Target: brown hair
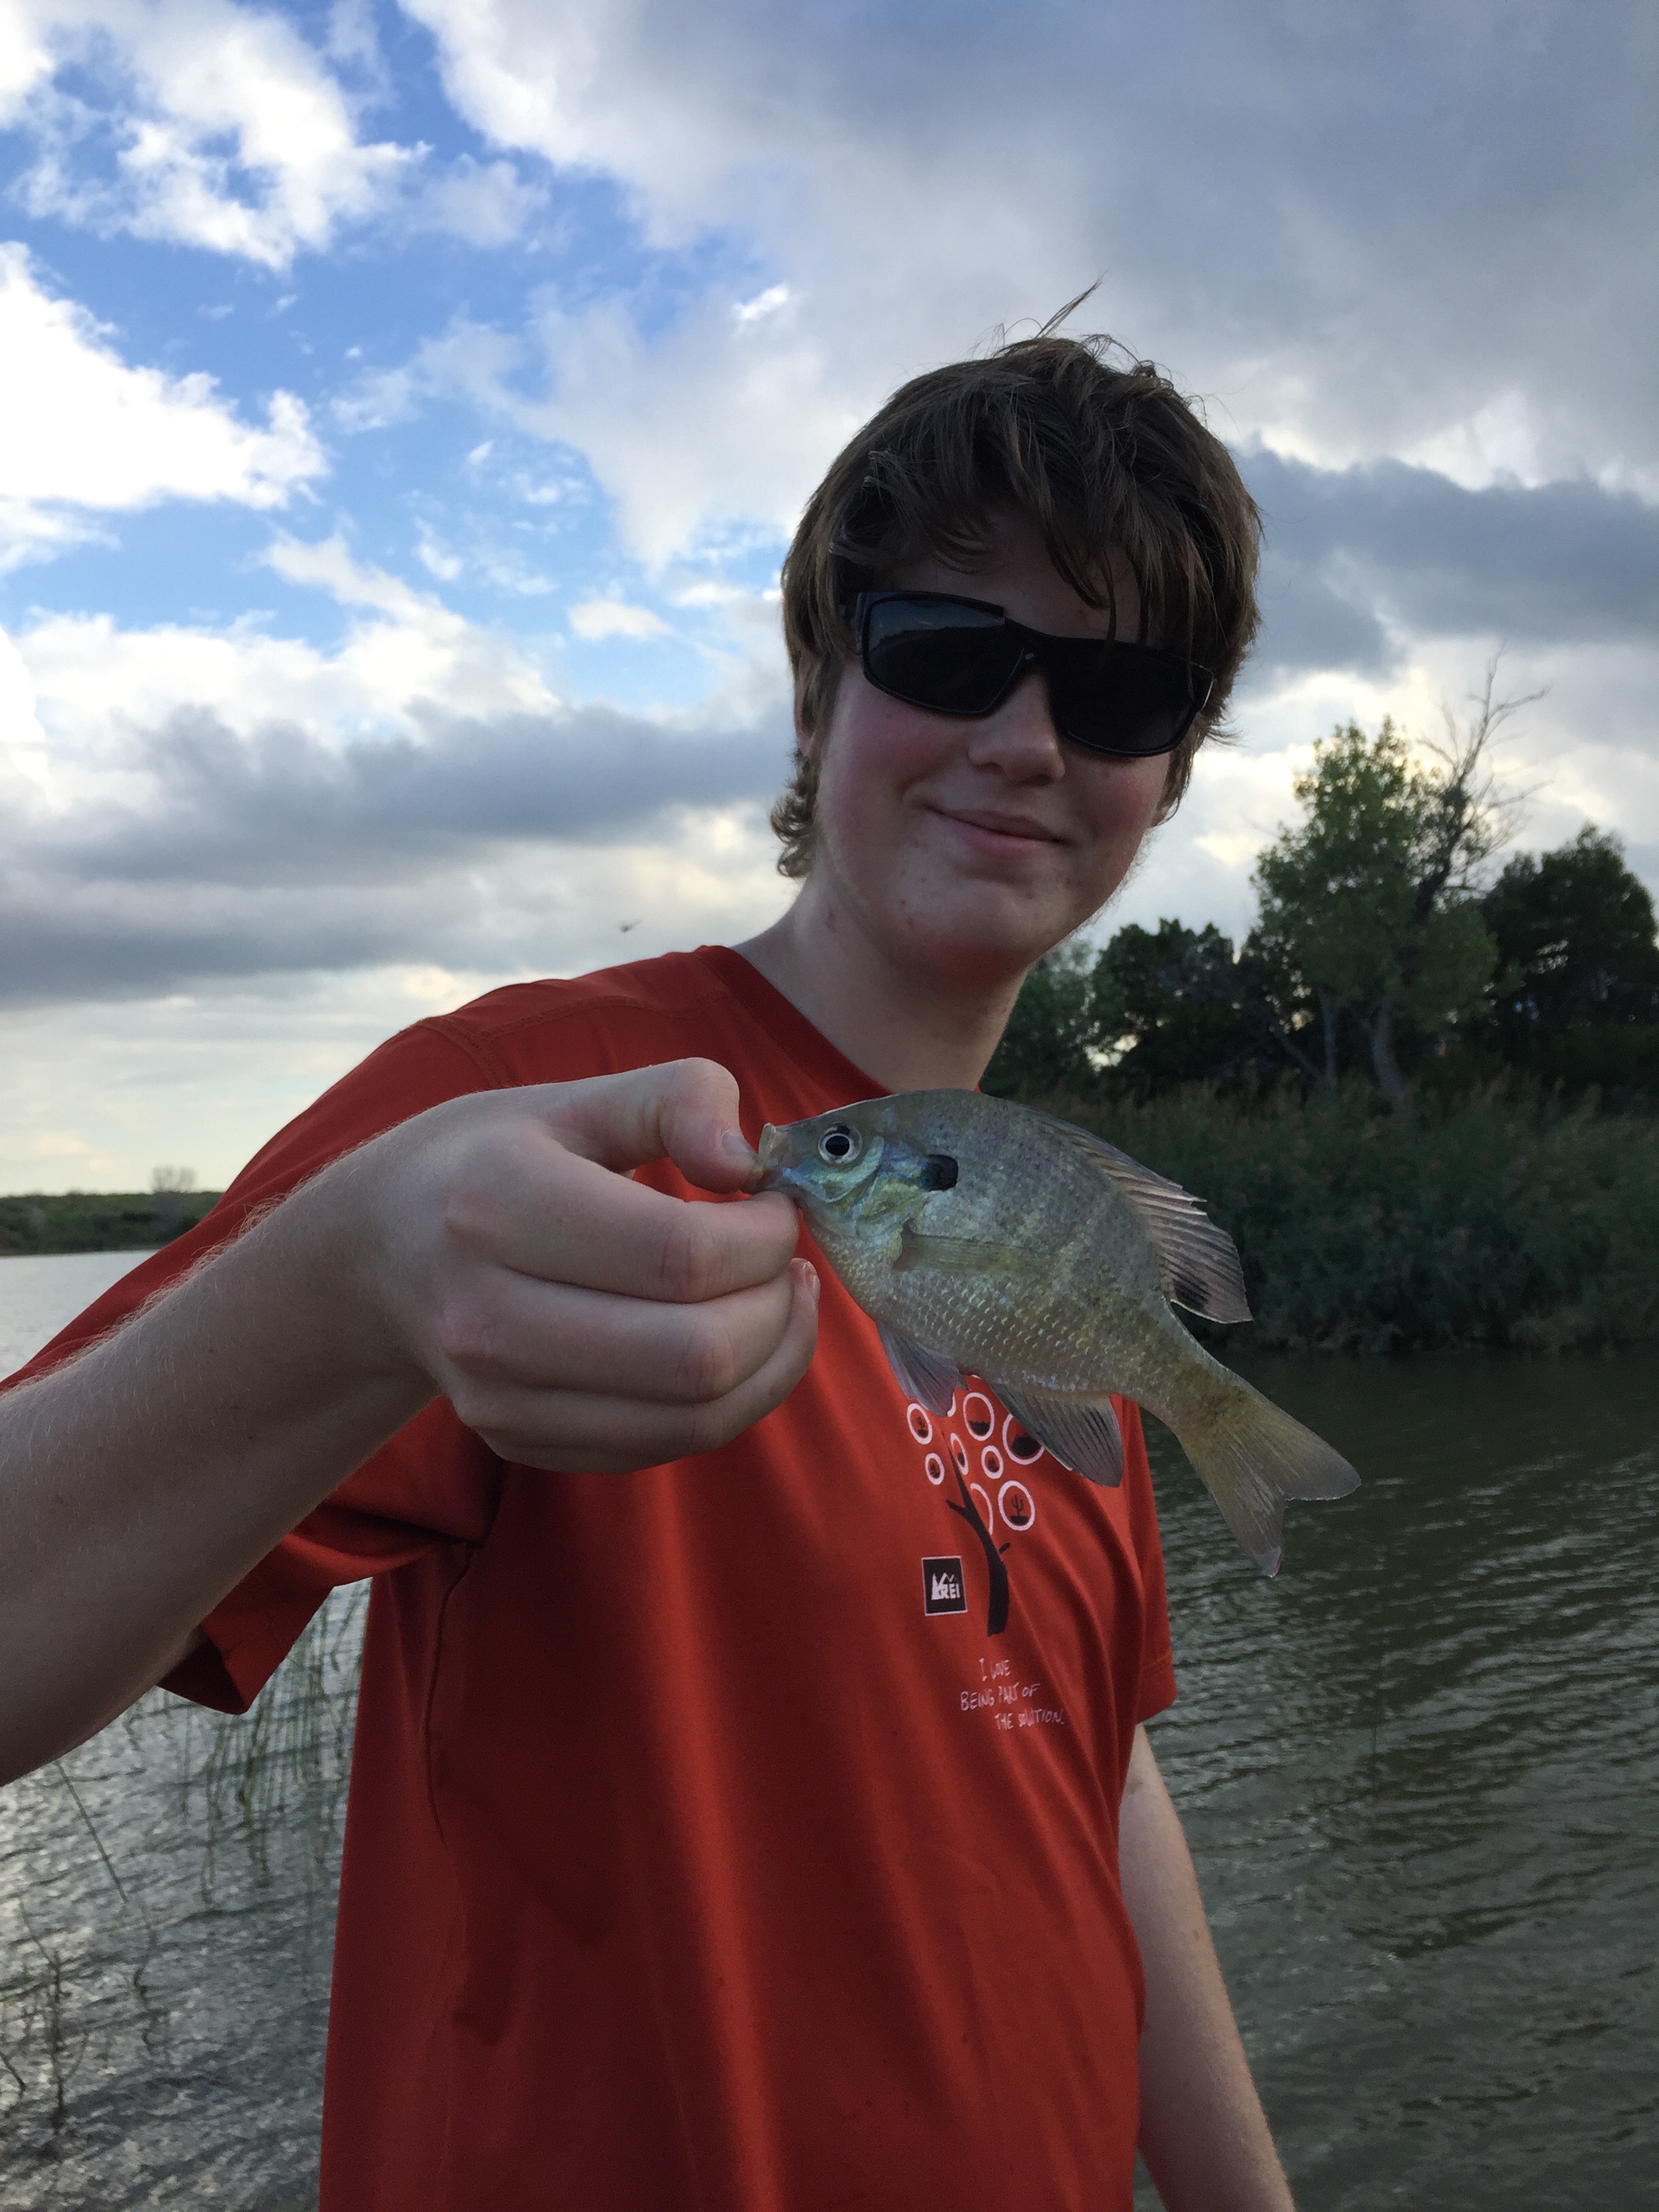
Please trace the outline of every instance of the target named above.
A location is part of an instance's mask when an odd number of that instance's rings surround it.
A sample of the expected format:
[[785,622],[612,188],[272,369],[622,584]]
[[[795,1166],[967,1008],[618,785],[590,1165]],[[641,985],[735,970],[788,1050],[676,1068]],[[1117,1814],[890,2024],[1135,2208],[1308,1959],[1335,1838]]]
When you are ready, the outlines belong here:
[[1052,323],[1036,337],[930,372],[902,386],[836,459],[808,503],[785,561],[781,575],[785,640],[798,688],[799,735],[792,782],[771,811],[785,876],[804,877],[811,863],[818,766],[813,741],[827,726],[841,671],[856,652],[848,612],[858,593],[926,552],[966,568],[984,555],[988,511],[1012,506],[1036,522],[1055,569],[1091,605],[1115,610],[1108,556],[1120,553],[1135,578],[1142,607],[1141,635],[1212,669],[1217,683],[1204,714],[1170,761],[1163,811],[1179,804],[1198,745],[1219,729],[1234,680],[1258,626],[1255,590],[1261,518],[1229,453],[1165,376],[1138,360],[1102,337],[1060,337]]

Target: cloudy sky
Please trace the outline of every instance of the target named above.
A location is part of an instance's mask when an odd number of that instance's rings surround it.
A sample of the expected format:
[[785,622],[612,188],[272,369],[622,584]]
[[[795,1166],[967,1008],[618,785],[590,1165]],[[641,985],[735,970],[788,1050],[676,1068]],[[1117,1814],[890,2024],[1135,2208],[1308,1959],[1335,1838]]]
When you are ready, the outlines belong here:
[[380,1036],[497,981],[747,933],[783,901],[763,817],[789,748],[775,569],[804,496],[849,430],[904,377],[1033,322],[1098,278],[1085,321],[1164,364],[1233,446],[1268,519],[1267,627],[1237,712],[1242,743],[1205,760],[1188,801],[1106,918],[1247,923],[1251,858],[1291,809],[1291,776],[1339,716],[1434,732],[1503,647],[1504,687],[1549,691],[1518,720],[1507,763],[1533,795],[1522,840],[1546,847],[1599,821],[1659,888],[1659,208],[1653,147],[1659,13],[1643,0],[1206,0],[1027,2],[817,0],[350,0],[277,11],[218,0],[0,0],[0,1190],[143,1187],[155,1164],[190,1164],[211,1185]]

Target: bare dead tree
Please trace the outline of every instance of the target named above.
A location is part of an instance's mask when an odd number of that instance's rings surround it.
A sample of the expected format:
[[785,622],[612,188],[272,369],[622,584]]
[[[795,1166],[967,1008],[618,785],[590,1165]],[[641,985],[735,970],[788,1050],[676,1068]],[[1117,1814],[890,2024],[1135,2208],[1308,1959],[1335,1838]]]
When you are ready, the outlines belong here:
[[1444,740],[1425,739],[1425,748],[1438,761],[1437,795],[1413,908],[1413,921],[1420,927],[1447,890],[1467,890],[1483,864],[1512,839],[1536,787],[1517,789],[1503,786],[1490,755],[1502,729],[1526,708],[1547,696],[1547,685],[1528,693],[1497,696],[1496,688],[1504,648],[1500,647],[1487,664],[1482,688],[1468,695],[1471,712],[1461,718],[1448,701],[1442,703]]

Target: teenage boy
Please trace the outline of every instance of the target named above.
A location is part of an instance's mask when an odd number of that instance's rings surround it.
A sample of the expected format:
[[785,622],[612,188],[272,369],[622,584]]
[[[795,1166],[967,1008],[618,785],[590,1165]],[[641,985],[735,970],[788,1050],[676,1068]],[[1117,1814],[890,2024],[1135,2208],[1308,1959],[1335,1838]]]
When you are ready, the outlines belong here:
[[39,1359],[1,1407],[0,1771],[20,1773],[95,1730],[155,1680],[222,1710],[245,1709],[333,1585],[373,1574],[340,1904],[322,2158],[327,2212],[719,2209],[722,2212],[1068,2212],[1130,2206],[1136,2141],[1171,2208],[1281,2212],[1289,2202],[1226,2002],[1183,1839],[1141,1724],[1174,1697],[1158,1530],[1137,1413],[1124,1406],[1121,1486],[1096,1490],[1055,1464],[980,1389],[940,1419],[905,1401],[864,1316],[800,1257],[793,1209],[750,1188],[758,1130],[887,1090],[976,1084],[1028,969],[1110,898],[1219,717],[1253,629],[1256,514],[1226,453],[1150,368],[1112,368],[1100,347],[1043,336],[908,385],[841,455],[808,508],[783,571],[799,741],[794,782],[775,815],[799,897],[751,943],[504,991],[393,1038],[265,1148],[201,1228],[136,1271]]

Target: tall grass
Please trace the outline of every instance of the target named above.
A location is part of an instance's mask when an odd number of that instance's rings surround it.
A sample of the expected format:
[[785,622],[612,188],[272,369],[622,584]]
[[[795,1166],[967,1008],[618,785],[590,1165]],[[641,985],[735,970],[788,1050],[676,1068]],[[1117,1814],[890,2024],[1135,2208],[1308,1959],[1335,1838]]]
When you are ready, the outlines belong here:
[[210,1891],[220,1848],[233,1839],[243,1845],[260,1875],[269,1875],[272,1838],[304,1834],[318,1867],[331,1866],[336,1855],[349,1773],[368,1583],[343,1588],[302,1633],[276,1676],[245,1716],[225,1716],[185,1707],[177,1769],[182,1809],[190,1810],[203,1847],[202,1876],[204,1889]]
[[1195,1192],[1238,1243],[1255,1314],[1254,1341],[1274,1348],[1371,1351],[1484,1346],[1549,1350],[1639,1341],[1659,1334],[1659,1120],[1598,1113],[1593,1097],[1573,1108],[1504,1081],[1449,1102],[1419,1097],[1391,1113],[1368,1085],[1304,1097],[1289,1086],[1243,1101],[1197,1088],[1139,1104],[1053,1097],[1041,1102]]
[[102,1736],[8,1787],[0,1811],[0,2201],[10,2197],[20,2162],[92,2156],[84,2115],[184,2059],[194,2020],[179,1995],[213,1976],[210,1954],[245,1921],[276,1919],[298,1984],[327,1957],[368,1585],[335,1592],[246,1716],[223,1717],[152,1692]]

